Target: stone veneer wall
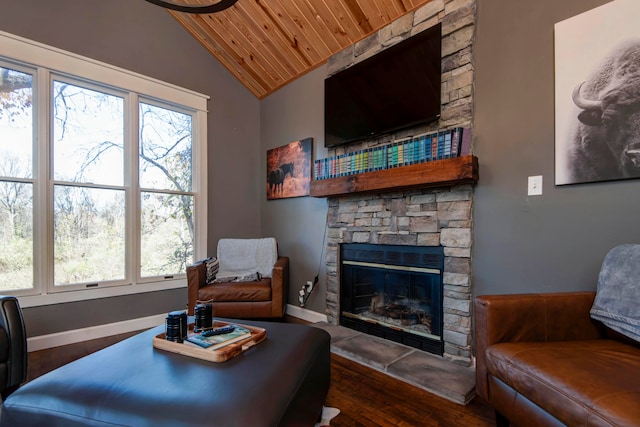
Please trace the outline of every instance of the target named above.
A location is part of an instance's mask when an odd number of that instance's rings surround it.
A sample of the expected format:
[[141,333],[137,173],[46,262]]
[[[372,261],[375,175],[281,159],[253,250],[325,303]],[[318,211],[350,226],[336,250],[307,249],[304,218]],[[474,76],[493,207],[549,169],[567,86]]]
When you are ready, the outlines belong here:
[[[332,197],[328,199],[327,238],[327,315],[330,323],[339,324],[339,274],[338,270],[339,244],[344,243],[367,243],[430,246],[443,246],[445,255],[443,320],[444,359],[467,366],[472,364],[471,343],[471,264],[473,187],[468,185],[443,188]],[[433,0],[420,8],[400,18],[367,38],[335,55],[328,62],[328,74],[332,75],[390,46],[440,22],[442,23],[442,112],[438,122],[371,141],[339,147],[330,151],[329,156],[387,143],[411,135],[459,126],[470,129],[472,121],[473,68],[471,55],[474,33],[476,0]]]

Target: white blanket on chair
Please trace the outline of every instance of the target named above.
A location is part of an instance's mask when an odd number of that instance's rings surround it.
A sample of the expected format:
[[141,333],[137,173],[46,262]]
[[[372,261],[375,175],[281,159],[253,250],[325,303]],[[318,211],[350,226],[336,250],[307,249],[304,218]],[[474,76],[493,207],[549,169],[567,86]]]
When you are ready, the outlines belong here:
[[219,261],[219,270],[217,276],[219,278],[248,276],[252,274],[259,273],[263,277],[271,277],[273,268],[278,258],[276,238],[262,238],[260,239],[220,239],[218,243],[217,252],[217,257]]

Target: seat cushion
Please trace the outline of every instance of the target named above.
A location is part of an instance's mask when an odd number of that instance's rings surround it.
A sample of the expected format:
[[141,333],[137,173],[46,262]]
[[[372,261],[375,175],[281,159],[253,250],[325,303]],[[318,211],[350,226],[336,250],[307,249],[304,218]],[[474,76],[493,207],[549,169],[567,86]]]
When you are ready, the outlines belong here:
[[490,346],[486,352],[488,373],[497,378],[565,424],[569,425],[602,426],[640,426],[640,380],[640,348],[613,340],[586,341],[525,343],[501,343]]
[[212,300],[218,302],[243,302],[272,301],[271,279],[263,279],[259,281],[247,282],[228,282],[208,284],[198,290],[198,300],[203,301],[207,301]]

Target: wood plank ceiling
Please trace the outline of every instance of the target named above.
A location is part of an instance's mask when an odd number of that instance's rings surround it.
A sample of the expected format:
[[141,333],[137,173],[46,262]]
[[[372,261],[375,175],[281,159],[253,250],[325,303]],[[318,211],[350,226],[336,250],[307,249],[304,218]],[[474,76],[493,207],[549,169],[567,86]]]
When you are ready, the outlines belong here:
[[[214,14],[191,14],[169,11],[181,24],[257,97],[261,99],[323,63],[331,56],[383,27],[399,17],[427,3],[432,0],[240,0],[230,8]],[[181,0],[186,4],[211,4],[210,0]]]

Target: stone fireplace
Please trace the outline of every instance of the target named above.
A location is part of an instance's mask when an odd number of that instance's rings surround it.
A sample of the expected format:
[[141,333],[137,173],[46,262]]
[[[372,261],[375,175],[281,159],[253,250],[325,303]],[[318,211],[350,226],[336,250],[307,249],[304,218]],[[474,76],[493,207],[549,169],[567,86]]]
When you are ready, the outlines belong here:
[[[339,325],[343,309],[340,304],[341,286],[340,250],[343,244],[403,245],[413,247],[440,248],[444,257],[442,280],[442,357],[463,366],[472,365],[471,342],[471,305],[472,300],[471,271],[473,184],[405,190],[337,195],[328,197],[326,264],[327,268],[327,316],[330,324]],[[440,119],[435,123],[416,129],[410,129],[376,140],[343,146],[329,151],[330,156],[387,143],[420,133],[455,127],[472,128],[473,65],[472,59],[476,6],[475,0],[433,0],[423,6],[407,14],[360,42],[331,57],[328,62],[328,75],[333,74],[373,55],[379,51],[438,23],[442,23],[442,107]]]
[[470,184],[448,188],[338,197],[329,198],[327,249],[327,315],[329,323],[338,325],[341,313],[340,300],[340,248],[342,244],[351,243],[441,247],[444,257],[444,269],[442,273],[442,328],[443,358],[467,366],[471,364],[471,276],[472,210],[473,189]]

